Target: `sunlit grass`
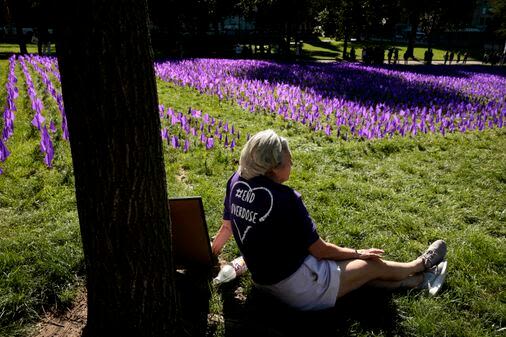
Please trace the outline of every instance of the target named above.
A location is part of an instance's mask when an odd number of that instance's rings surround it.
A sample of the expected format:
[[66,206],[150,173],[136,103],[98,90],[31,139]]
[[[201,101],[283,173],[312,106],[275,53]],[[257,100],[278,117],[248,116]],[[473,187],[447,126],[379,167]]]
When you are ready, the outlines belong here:
[[[19,53],[20,51],[19,44],[11,44],[4,43],[0,44],[0,53],[5,53],[9,54],[10,53]],[[38,47],[36,44],[28,43],[27,45],[26,43],[28,53],[37,53],[38,51]],[[55,48],[55,44],[51,44],[51,49],[54,53]]]
[[[342,55],[344,43],[342,40],[336,40],[329,38],[318,37],[319,43],[308,41],[304,41],[303,48],[303,54],[311,58],[317,59],[328,60],[339,58],[342,59]],[[374,45],[374,43],[348,42],[348,54],[353,46],[356,51],[357,60],[361,60],[362,50],[368,44]],[[385,46],[386,49],[393,47],[399,50],[399,61],[403,61],[403,55],[407,48],[405,44],[401,44],[393,43],[389,44],[381,42],[380,44]],[[440,61],[444,60],[445,49],[437,48],[433,48],[433,61]],[[418,47],[420,46],[414,48],[414,55],[416,59],[423,61],[425,52],[428,47]],[[388,50],[385,50],[385,60],[387,60]],[[456,62],[457,56],[455,53],[454,63]],[[474,58],[468,57],[468,62]]]

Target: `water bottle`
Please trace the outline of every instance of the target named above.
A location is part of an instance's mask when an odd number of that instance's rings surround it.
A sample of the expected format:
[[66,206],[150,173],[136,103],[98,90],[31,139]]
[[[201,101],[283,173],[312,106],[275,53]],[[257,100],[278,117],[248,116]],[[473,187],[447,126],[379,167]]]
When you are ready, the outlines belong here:
[[248,269],[242,256],[240,256],[229,263],[225,264],[221,269],[217,276],[213,280],[213,284],[219,284],[228,282],[243,274]]

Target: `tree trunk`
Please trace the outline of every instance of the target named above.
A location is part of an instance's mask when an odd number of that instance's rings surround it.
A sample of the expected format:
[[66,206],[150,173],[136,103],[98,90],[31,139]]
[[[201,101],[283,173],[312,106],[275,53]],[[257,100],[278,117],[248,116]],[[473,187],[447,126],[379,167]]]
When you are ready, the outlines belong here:
[[17,0],[8,0],[3,2],[3,6],[5,10],[5,17],[7,23],[14,23],[16,30],[16,38],[18,42],[20,50],[20,54],[24,55],[28,53],[26,45],[26,41],[22,29],[21,17],[22,17],[20,13],[23,11],[23,7],[24,3]]
[[60,1],[59,6],[64,12],[58,25],[57,50],[65,109],[67,115],[75,179],[76,196],[87,275],[88,305],[88,321],[83,336],[163,336],[176,335],[178,310],[176,303],[171,236],[156,87],[152,52],[147,24],[147,5],[145,0],[95,0],[89,1],[82,0],[75,2]]
[[49,36],[48,30],[45,26],[41,25],[39,25],[38,30],[39,33],[37,45],[39,55],[43,55],[45,50],[44,50],[48,41],[48,34]]
[[16,34],[18,41],[20,49],[20,54],[22,54],[23,55],[28,53],[26,44],[25,37],[23,33],[22,28],[19,24],[16,24]]
[[408,56],[414,59],[414,46],[416,39],[416,34],[418,29],[419,21],[419,17],[418,13],[413,12],[410,16],[411,30],[408,39],[407,51],[406,52]]
[[287,58],[290,57],[291,53],[291,24],[289,20],[288,20],[285,25],[285,39],[284,53]]
[[343,51],[343,55],[342,59],[345,60],[349,59],[348,58],[347,53],[348,42],[349,38],[349,31],[347,26],[347,22],[345,20],[344,32],[344,36]]

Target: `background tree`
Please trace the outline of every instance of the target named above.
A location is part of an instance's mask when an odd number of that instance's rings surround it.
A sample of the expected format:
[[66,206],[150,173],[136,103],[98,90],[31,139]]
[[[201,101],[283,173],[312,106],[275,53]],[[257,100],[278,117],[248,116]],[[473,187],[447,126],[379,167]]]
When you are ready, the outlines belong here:
[[369,0],[356,1],[352,2],[355,6],[353,10],[356,29],[355,34],[359,35],[361,38],[366,39],[371,35],[384,38],[390,37],[393,28],[393,24],[397,23],[398,18],[397,14],[398,12],[395,1]]
[[26,43],[26,38],[27,38],[24,34],[22,29],[25,24],[32,21],[32,1],[28,0],[4,0],[4,5],[6,21],[16,28],[16,36],[20,49],[20,54],[24,54],[28,53]]
[[317,20],[327,34],[343,41],[343,59],[347,59],[347,54],[348,44],[352,36],[361,35],[364,31],[360,32],[360,27],[366,26],[365,24],[366,18],[364,10],[364,1],[360,1],[342,0],[338,1],[328,0],[318,1],[319,12]]
[[147,6],[145,0],[82,0],[74,2],[59,1],[57,5],[64,13],[59,17],[57,48],[63,95],[68,122],[74,172],[77,204],[87,275],[86,282],[88,293],[88,321],[83,336],[163,336],[176,335],[177,313],[171,245],[171,237],[156,88],[147,20]]
[[[506,0],[492,0],[491,3],[492,6],[491,9],[493,17],[490,25],[492,30],[494,31],[497,36],[503,39],[506,39]],[[505,43],[505,49],[506,47],[506,41]]]
[[208,53],[217,49],[223,48],[220,38],[219,23],[224,17],[232,14],[236,9],[237,1],[233,0],[187,0],[183,1],[169,0],[164,1],[148,0],[150,11],[152,39],[155,48],[165,54],[181,56],[183,51],[192,55],[204,56]]
[[291,41],[296,41],[296,46],[308,31],[309,21],[312,21],[311,15],[311,0],[239,0],[237,7],[241,14],[255,22],[256,30],[254,39],[255,44],[259,44],[261,48],[260,53],[263,53],[263,44],[272,44],[275,40],[280,48],[281,54],[286,57],[291,55]]
[[416,41],[416,36],[419,28],[424,31],[428,40],[430,48],[434,35],[445,30],[452,30],[460,28],[468,22],[471,16],[474,5],[474,0],[422,0],[418,1],[402,0],[399,4],[408,18],[410,23],[411,29],[408,38],[407,52],[409,57],[414,58],[413,52]]

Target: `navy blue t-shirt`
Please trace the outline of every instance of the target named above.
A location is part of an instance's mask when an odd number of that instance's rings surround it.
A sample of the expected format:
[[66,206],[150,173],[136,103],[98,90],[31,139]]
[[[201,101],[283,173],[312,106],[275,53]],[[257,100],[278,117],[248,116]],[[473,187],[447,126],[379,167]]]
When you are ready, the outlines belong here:
[[316,241],[319,237],[314,223],[310,217],[299,193],[287,186],[275,182],[264,176],[258,176],[248,180],[243,179],[237,172],[228,180],[224,206],[223,220],[231,220],[233,235],[251,273],[254,282],[265,285],[277,283],[294,273],[301,265],[309,253],[307,248]]

